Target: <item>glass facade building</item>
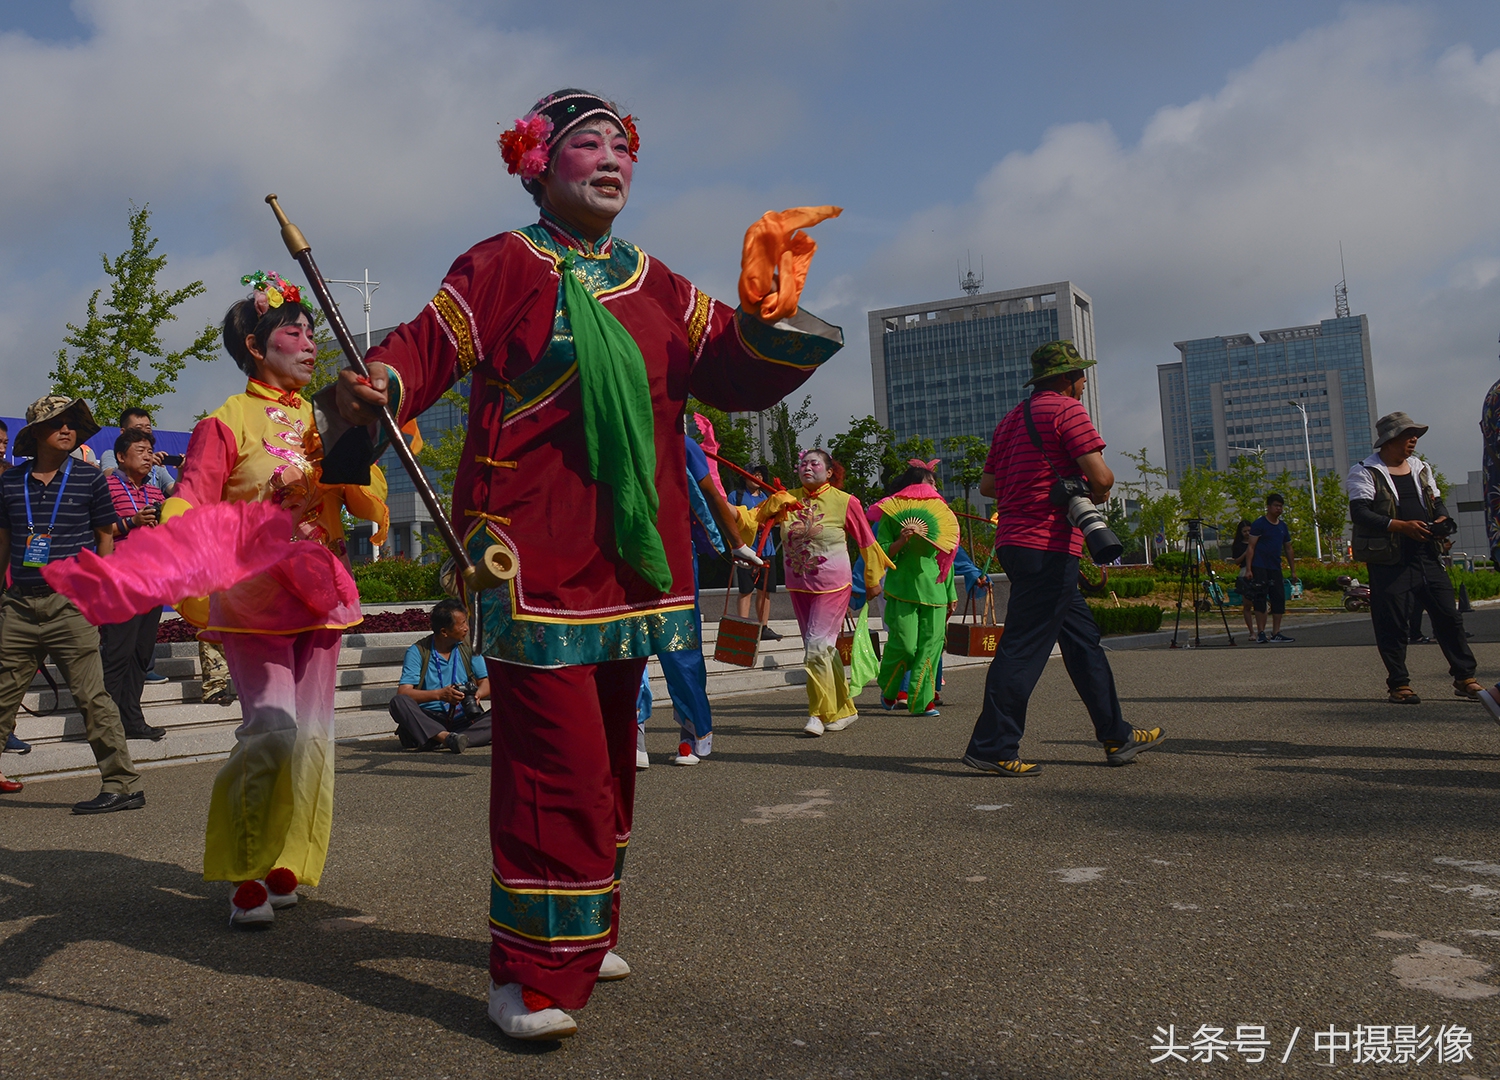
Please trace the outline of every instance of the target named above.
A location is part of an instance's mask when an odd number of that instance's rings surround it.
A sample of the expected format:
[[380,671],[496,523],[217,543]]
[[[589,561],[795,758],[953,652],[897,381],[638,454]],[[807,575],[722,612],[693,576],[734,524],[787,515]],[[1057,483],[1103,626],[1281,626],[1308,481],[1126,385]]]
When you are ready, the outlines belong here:
[[[1326,319],[1317,324],[1261,332],[1261,340],[1242,334],[1175,342],[1181,360],[1157,366],[1169,485],[1176,487],[1187,468],[1208,463],[1220,469],[1242,454],[1261,452],[1271,475],[1285,470],[1306,481],[1308,443],[1315,471],[1342,474],[1369,454],[1377,412],[1367,316]],[[1295,400],[1307,410],[1308,426],[1305,444],[1301,413],[1288,402]]]
[[[447,554],[412,480],[393,451],[388,448],[378,461],[389,485],[387,503],[391,515],[389,536],[381,551],[381,558],[400,557],[420,559],[425,551],[446,559]],[[435,444],[445,430],[464,425],[464,416],[457,406],[441,399],[418,417],[418,427],[424,443]],[[349,534],[349,548],[352,559],[363,561],[371,559],[370,524],[360,522]],[[371,343],[378,346],[395,327],[372,331]],[[439,489],[437,472],[423,465],[423,471],[435,489]],[[458,383],[457,389],[467,395],[468,381]]]
[[[969,433],[989,444],[998,421],[1026,395],[1031,353],[1041,344],[1058,339],[1072,339],[1086,359],[1096,359],[1091,299],[1067,281],[879,310],[868,312],[876,419],[894,432],[897,442],[918,434],[930,437],[942,457],[945,438]],[[1099,427],[1097,368],[1091,368],[1084,403]]]

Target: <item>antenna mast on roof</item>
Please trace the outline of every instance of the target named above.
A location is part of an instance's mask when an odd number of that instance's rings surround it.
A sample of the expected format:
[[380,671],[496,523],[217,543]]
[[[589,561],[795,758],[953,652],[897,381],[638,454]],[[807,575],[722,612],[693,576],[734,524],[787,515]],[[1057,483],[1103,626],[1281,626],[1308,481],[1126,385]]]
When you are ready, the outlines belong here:
[[982,255],[981,273],[977,276],[973,273],[971,252],[968,256],[969,261],[968,272],[960,278],[960,287],[968,296],[973,296],[980,292],[984,283],[983,260]]
[[1335,318],[1349,318],[1351,313],[1348,298],[1346,274],[1344,267],[1344,260],[1341,241],[1340,244],[1341,280],[1336,284],[1334,292],[1335,296]]

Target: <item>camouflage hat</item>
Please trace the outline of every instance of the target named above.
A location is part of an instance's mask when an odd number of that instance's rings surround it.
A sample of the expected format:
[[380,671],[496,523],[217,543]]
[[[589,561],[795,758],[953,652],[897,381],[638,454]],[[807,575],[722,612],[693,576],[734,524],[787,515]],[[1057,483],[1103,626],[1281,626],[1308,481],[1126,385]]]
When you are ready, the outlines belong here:
[[68,415],[77,433],[79,446],[102,429],[94,419],[87,401],[81,398],[72,399],[58,395],[49,395],[34,402],[27,408],[25,416],[27,423],[16,435],[13,444],[13,456],[17,458],[36,456],[36,430],[39,426]]
[[1086,369],[1095,365],[1096,361],[1083,358],[1071,340],[1065,339],[1046,343],[1031,354],[1032,378],[1022,385],[1030,386],[1052,377]]

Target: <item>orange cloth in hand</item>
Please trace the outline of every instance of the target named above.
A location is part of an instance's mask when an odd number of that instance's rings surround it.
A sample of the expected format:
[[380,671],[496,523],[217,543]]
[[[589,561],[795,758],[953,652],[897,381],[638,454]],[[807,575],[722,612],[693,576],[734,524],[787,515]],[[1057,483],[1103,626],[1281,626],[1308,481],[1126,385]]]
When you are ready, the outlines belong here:
[[771,324],[795,314],[816,244],[803,230],[842,213],[842,208],[834,206],[792,208],[779,212],[768,212],[747,230],[743,247],[739,294],[743,308]]

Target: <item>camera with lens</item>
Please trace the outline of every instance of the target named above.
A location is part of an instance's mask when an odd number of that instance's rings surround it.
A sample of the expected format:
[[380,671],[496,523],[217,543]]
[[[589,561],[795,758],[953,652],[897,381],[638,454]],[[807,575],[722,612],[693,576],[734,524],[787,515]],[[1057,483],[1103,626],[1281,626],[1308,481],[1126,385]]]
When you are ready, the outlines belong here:
[[484,710],[477,697],[478,681],[471,677],[463,685],[463,697],[460,707],[461,714],[466,721],[471,724],[476,722],[483,718]]
[[1442,519],[1444,520],[1427,523],[1431,536],[1435,539],[1439,539],[1454,535],[1457,531],[1459,525],[1450,517]]
[[1084,541],[1094,562],[1101,565],[1112,562],[1123,553],[1123,545],[1107,524],[1105,516],[1093,502],[1089,482],[1083,477],[1057,478],[1049,492],[1049,500],[1053,506],[1064,507],[1068,521],[1082,532]]

